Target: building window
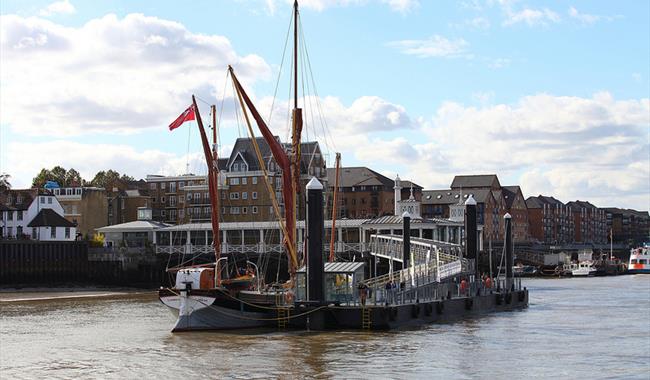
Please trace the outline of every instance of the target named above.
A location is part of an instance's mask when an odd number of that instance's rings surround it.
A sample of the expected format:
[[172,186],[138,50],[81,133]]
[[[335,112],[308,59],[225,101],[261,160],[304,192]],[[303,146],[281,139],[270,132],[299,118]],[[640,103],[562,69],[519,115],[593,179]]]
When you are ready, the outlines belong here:
[[246,177],[242,177],[241,180],[241,184],[243,185],[247,185],[247,179]]
[[163,197],[165,196],[161,197],[161,203],[163,203],[163,205],[166,201],[165,197]]
[[161,182],[160,187],[163,191],[166,187],[166,183],[165,182]]
[[150,185],[149,185],[151,190],[156,190],[156,183],[150,183]]
[[230,213],[234,215],[238,215],[240,212],[240,211],[239,207],[231,207],[230,212]]
[[280,177],[277,177],[276,180],[276,189],[280,189],[282,186],[282,181]]
[[252,195],[252,199],[257,199],[258,195],[257,196],[257,192],[252,192],[251,197]]
[[233,171],[235,172],[239,171],[239,163],[234,163],[233,166]]
[[204,207],[204,214],[207,216],[209,216],[211,212],[211,207]]
[[23,220],[23,211],[17,211],[17,220],[19,221]]
[[56,237],[56,227],[50,227],[50,233],[51,231],[50,235],[51,239],[55,239]]
[[18,226],[17,228],[17,232],[16,233],[17,237],[22,237],[23,232],[23,228],[22,226]]
[[221,199],[226,199],[226,193],[227,192],[223,191],[221,193]]
[[258,212],[258,207],[256,206],[252,206],[252,214],[257,214]]
[[192,198],[192,193],[187,193],[187,199],[189,202]]
[[169,205],[172,207],[176,206],[176,196],[170,196],[169,199]]
[[56,195],[60,195],[60,189],[56,188],[58,189],[54,189],[54,194]]
[[175,182],[171,182],[169,185],[169,192],[176,192],[176,184]]
[[248,199],[248,193],[246,192],[242,192],[241,194],[241,198],[244,200]]
[[163,218],[166,217],[166,211],[165,210],[161,210],[161,215]]
[[205,200],[209,199],[210,195],[209,197],[209,192],[205,192],[204,195],[204,199],[207,199]]
[[38,228],[34,227],[32,229],[32,239],[37,239],[37,229]]
[[183,209],[179,209],[178,212],[178,216],[180,220],[184,219],[185,215],[185,210]]
[[48,197],[48,204],[52,204],[52,197]]
[[231,178],[230,181],[230,185],[239,185],[239,178]]
[[39,197],[40,199],[40,203],[43,204],[45,203],[45,197]]
[[[120,201],[121,205],[121,209],[124,210],[125,208],[125,199],[121,199]],[[76,207],[77,206],[73,206],[73,213],[76,214],[77,214]],[[163,203],[164,201],[164,196],[163,198]]]
[[76,195],[80,195],[82,194],[82,190],[81,188],[77,188],[76,191]]
[[253,176],[255,177],[252,177],[252,183],[253,185],[257,184],[257,177]]
[[197,193],[199,192],[195,193],[194,194],[194,199],[195,201],[199,201],[201,198],[201,193]]
[[222,215],[225,215],[226,213],[226,208],[224,207],[223,206],[221,211]]
[[179,181],[178,185],[179,189],[183,189],[185,185],[185,182],[183,181]]
[[242,214],[247,214],[247,207],[242,207]]
[[237,192],[231,192],[230,194],[230,198],[231,200],[235,200],[239,199],[239,193]]
[[70,238],[70,229],[69,227],[65,227],[65,238],[68,239]]

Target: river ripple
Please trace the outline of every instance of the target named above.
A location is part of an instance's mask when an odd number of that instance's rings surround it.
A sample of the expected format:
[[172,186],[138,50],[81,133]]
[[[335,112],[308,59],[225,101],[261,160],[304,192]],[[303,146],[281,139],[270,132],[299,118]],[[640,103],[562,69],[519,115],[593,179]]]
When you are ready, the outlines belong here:
[[308,333],[287,332],[205,333],[169,333],[175,319],[157,300],[154,293],[122,296],[108,299],[85,298],[30,302],[4,302],[0,304],[0,378],[73,378],[158,379],[225,378],[468,378],[601,378],[650,379],[650,274],[583,279],[539,279],[523,280],[530,290],[530,307],[524,311],[494,314],[450,324],[429,325],[415,330],[376,333],[354,332]]

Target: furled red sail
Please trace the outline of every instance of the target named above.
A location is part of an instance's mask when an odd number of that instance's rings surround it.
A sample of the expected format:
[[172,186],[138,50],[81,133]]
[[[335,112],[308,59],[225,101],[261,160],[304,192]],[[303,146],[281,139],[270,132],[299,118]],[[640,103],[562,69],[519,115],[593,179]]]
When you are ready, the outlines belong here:
[[242,96],[245,102],[257,124],[265,140],[269,145],[273,156],[277,164],[282,170],[283,190],[283,194],[287,236],[285,236],[285,244],[289,253],[289,268],[292,275],[294,274],[297,268],[297,257],[291,253],[295,251],[295,229],[296,223],[293,205],[294,205],[294,195],[292,189],[292,175],[291,164],[289,159],[281,144],[277,141],[248,96],[236,77],[232,72],[233,81],[238,91]]

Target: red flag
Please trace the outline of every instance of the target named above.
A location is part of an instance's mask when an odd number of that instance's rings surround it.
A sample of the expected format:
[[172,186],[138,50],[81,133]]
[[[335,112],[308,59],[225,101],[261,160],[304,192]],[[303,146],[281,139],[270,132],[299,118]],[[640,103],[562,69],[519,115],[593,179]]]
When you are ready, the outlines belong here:
[[184,122],[192,120],[195,120],[195,113],[193,105],[190,105],[180,116],[169,125],[169,130],[171,131],[181,126]]

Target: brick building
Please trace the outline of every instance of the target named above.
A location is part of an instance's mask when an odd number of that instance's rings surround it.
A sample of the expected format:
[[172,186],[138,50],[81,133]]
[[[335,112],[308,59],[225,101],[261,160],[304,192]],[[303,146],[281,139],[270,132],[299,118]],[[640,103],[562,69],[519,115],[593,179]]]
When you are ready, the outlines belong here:
[[566,203],[573,220],[573,227],[574,233],[573,242],[580,243],[591,243],[602,244],[608,242],[608,235],[606,211],[597,207],[589,202],[578,200]]
[[96,229],[107,225],[108,205],[108,201],[106,192],[104,188],[90,187],[64,187],[62,188],[53,188],[51,190],[63,208],[65,218],[77,226],[77,232],[84,239],[88,239],[94,234]]
[[573,218],[569,208],[565,204],[551,196],[540,196],[526,198],[526,202],[528,210],[528,218],[530,226],[530,233],[531,239],[539,242],[551,244],[564,244],[573,242],[574,235]]
[[622,243],[637,246],[644,242],[650,241],[650,216],[648,211],[639,211],[631,209],[609,208],[605,208],[606,220],[606,231],[612,230],[614,243]]
[[148,185],[144,180],[134,181],[126,181],[118,180],[108,186],[107,190],[108,216],[108,225],[112,225],[131,222],[138,220],[138,209],[142,207],[148,208],[152,207],[152,199],[149,195]]
[[465,191],[446,189],[440,190],[424,190],[422,198],[422,217],[431,219],[435,218],[444,219],[449,219],[451,216],[451,207],[457,205],[463,205],[470,193],[477,202],[477,223],[483,226],[483,237],[485,241],[491,240],[496,241],[501,239],[498,233],[498,206],[492,192],[488,189],[474,189]]
[[[350,219],[371,218],[388,215],[395,215],[395,189],[396,182],[366,167],[342,167],[339,173],[339,186],[337,198],[338,208],[337,217]],[[422,187],[409,181],[400,180],[400,186],[401,200],[410,198],[412,188],[414,199],[420,201],[422,196]],[[327,196],[327,212],[326,217],[330,218],[332,214],[333,194],[335,182],[336,168],[327,168],[328,189]]]
[[[282,173],[272,156],[270,148],[266,141],[260,137],[256,141],[261,153],[273,192],[269,193],[263,170],[256,155],[252,138],[238,138],[229,157],[218,159],[219,177],[218,185],[219,191],[220,220],[226,222],[267,221],[276,220],[271,197],[276,197],[282,213],[284,209],[282,190]],[[153,210],[153,220],[175,224],[209,222],[211,217],[211,206],[206,176],[189,174],[181,176],[170,177],[147,175]],[[301,144],[301,191],[312,176],[317,177],[323,183],[327,182],[325,162],[317,142],[306,142]],[[303,219],[305,212],[305,198],[299,194],[297,198],[298,219]],[[290,144],[282,144],[286,152],[290,151]]]
[[528,210],[526,203],[526,200],[520,187],[518,186],[502,186],[502,194],[504,201],[506,210],[512,217],[512,222],[513,240],[516,242],[522,242],[529,241],[530,237],[529,229]]

